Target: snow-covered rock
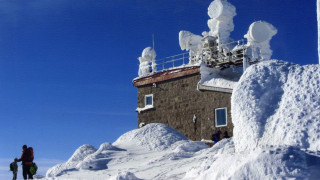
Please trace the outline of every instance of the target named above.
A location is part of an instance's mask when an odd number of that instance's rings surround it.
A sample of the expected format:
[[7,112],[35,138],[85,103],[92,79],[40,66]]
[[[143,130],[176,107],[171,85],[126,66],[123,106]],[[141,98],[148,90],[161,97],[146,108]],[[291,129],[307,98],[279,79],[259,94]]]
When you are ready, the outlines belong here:
[[316,151],[320,151],[320,93],[320,65],[309,65],[303,66],[292,64],[282,61],[273,60],[264,62],[252,66],[247,69],[234,90],[232,97],[232,113],[234,128],[234,142],[237,151],[253,150],[260,146],[269,145],[280,145],[293,146]]

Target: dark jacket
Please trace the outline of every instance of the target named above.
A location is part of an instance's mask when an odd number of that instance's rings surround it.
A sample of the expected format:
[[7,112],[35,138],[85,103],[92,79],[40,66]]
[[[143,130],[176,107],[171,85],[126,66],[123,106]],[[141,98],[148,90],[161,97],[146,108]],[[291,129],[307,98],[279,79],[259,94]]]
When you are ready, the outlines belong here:
[[30,165],[32,164],[32,160],[30,160],[31,152],[30,153],[29,149],[25,148],[23,151],[21,156],[19,160],[18,158],[18,162],[22,161],[22,165]]

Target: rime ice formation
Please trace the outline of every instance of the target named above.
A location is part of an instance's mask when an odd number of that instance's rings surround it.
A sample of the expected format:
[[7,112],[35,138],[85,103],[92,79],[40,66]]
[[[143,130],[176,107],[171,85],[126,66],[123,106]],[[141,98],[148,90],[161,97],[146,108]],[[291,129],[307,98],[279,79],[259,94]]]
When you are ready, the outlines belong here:
[[208,26],[210,30],[209,33],[210,36],[218,37],[218,43],[221,44],[225,44],[229,42],[229,37],[231,32],[234,30],[233,17],[236,16],[236,8],[226,0],[216,0],[212,2],[208,8],[208,14],[211,19],[208,20]]
[[189,51],[189,57],[191,57],[189,60],[189,64],[195,64],[198,62],[194,60],[199,58],[194,58],[194,57],[199,56],[202,48],[202,41],[201,43],[202,37],[198,35],[196,35],[188,31],[180,31],[179,34],[179,42],[181,49],[181,50],[185,50]]
[[259,61],[267,60],[271,59],[272,51],[270,48],[270,40],[277,32],[276,28],[267,22],[259,21],[252,23],[249,28],[248,32],[245,36],[248,41],[246,45],[244,40],[235,41],[231,41],[230,34],[234,29],[233,18],[236,14],[236,8],[226,0],[214,0],[208,8],[208,14],[211,19],[208,20],[208,26],[210,30],[209,32],[203,32],[202,36],[193,34],[193,33],[186,31],[180,31],[179,36],[179,42],[181,49],[189,51],[189,60],[190,64],[195,64],[199,65],[202,62],[211,68],[219,68],[220,70],[224,70],[230,67],[237,66],[242,66],[244,70],[251,64],[257,63]]
[[[148,47],[144,49],[142,53],[142,56],[138,58],[139,62],[140,62],[138,75],[141,77],[146,76],[152,73],[156,72],[156,64],[155,62],[156,54],[155,50],[151,47]],[[151,67],[152,71],[150,71],[150,65],[151,63]]]
[[252,51],[252,57],[253,59],[266,60],[270,60],[272,54],[272,50],[270,48],[270,41],[273,36],[277,33],[277,29],[274,26],[269,23],[262,21],[258,21],[253,23],[252,23],[249,28],[248,33],[243,37],[247,38],[248,44],[248,45]]
[[320,63],[320,0],[317,0],[317,16],[318,30],[318,51],[319,65]]
[[235,147],[237,151],[246,151],[255,149],[265,145],[284,146],[291,146],[316,151],[320,151],[320,93],[320,65],[312,65],[302,66],[280,61],[273,60],[271,61],[265,61],[249,67],[241,78],[233,92],[231,100],[231,110],[234,127],[234,139]]
[[[226,0],[213,0],[208,8],[208,15],[210,18],[207,22],[209,28],[209,32],[204,31],[200,36],[184,30],[179,32],[179,44],[182,50],[189,51],[189,65],[193,66],[203,64],[213,69],[225,70],[229,68],[234,69],[240,67],[244,69],[244,70],[252,64],[265,60],[270,60],[273,51],[270,48],[270,39],[277,33],[277,29],[269,23],[262,21],[258,21],[251,24],[247,33],[244,37],[248,39],[246,44],[244,40],[233,41],[230,37],[230,34],[234,29],[233,19],[236,14],[236,8]],[[139,77],[143,77],[152,74],[156,72],[155,53],[152,48],[149,47],[144,50],[142,57],[139,57],[140,62],[139,71]],[[180,68],[186,66],[184,59],[186,57],[184,55],[180,58],[173,59],[177,56],[170,57],[170,63],[174,65],[168,68]],[[206,80],[201,79],[201,82],[205,82],[207,85],[213,82],[207,83],[208,78],[207,71],[203,72],[200,70],[200,74],[204,73]],[[181,60],[182,58],[183,61],[180,66],[176,66],[175,61]],[[213,78],[218,77],[221,79],[221,73],[216,76],[212,76]],[[165,68],[164,64],[169,62],[163,62],[162,68]],[[233,85],[226,87],[220,87],[223,88],[229,88]],[[144,55],[145,50],[147,55],[145,57]],[[211,70],[214,72],[219,72],[215,70]],[[151,69],[150,63],[152,63],[152,67]]]

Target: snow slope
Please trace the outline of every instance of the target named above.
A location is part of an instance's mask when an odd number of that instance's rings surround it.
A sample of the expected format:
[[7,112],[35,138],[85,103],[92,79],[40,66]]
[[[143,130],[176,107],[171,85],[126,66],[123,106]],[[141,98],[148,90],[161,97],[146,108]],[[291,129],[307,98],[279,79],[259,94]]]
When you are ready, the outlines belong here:
[[224,139],[211,148],[201,142],[190,141],[180,133],[162,124],[150,124],[138,129],[125,133],[114,144],[106,143],[102,144],[98,150],[89,145],[80,146],[66,163],[60,164],[48,170],[46,179],[110,179],[114,180],[131,179],[183,179],[187,180],[200,179],[307,179],[320,179],[319,123],[320,111],[320,65],[313,65],[301,66],[281,61],[273,60],[259,63],[248,68],[234,89],[232,97],[232,114],[234,126],[234,138]]
[[234,140],[237,151],[252,149],[265,145],[280,145],[293,146],[314,151],[320,151],[320,94],[320,65],[311,65],[303,66],[292,64],[282,61],[273,60],[260,63],[256,65],[249,67],[241,78],[233,93],[231,106],[234,128]]

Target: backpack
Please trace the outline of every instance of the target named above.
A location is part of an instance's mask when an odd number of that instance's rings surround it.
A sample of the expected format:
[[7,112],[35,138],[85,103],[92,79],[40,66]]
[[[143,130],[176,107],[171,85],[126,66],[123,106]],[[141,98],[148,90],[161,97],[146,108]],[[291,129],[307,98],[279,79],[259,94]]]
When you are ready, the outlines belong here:
[[14,171],[14,163],[13,161],[10,165],[10,171]]
[[32,165],[30,167],[30,173],[33,175],[35,175],[38,169],[38,165],[37,167],[36,163],[32,163]]
[[32,147],[29,147],[27,150],[29,151],[28,154],[27,160],[30,162],[32,162],[34,159],[34,152]]

